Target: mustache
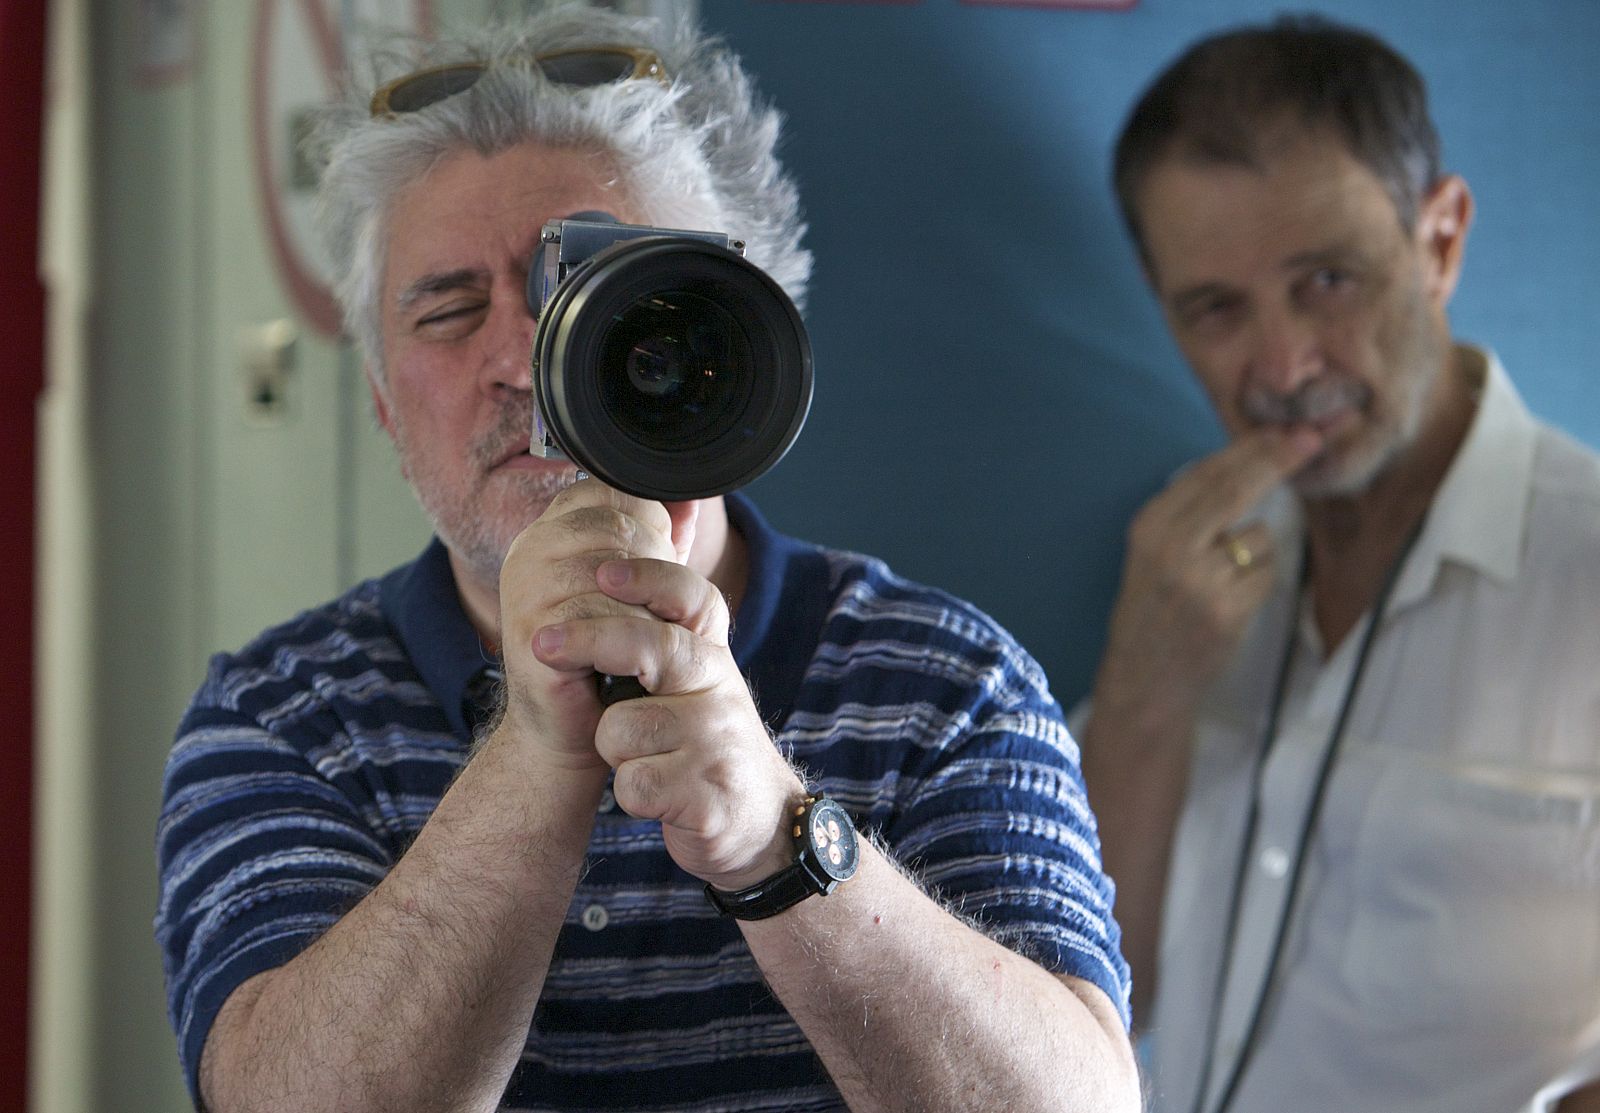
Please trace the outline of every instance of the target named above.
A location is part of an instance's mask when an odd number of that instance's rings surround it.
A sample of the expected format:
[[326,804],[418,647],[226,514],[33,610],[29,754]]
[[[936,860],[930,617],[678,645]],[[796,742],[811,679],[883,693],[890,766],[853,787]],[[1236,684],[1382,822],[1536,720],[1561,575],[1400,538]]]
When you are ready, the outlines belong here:
[[501,404],[496,415],[495,424],[474,443],[471,450],[471,459],[476,466],[485,470],[499,463],[515,451],[526,448],[531,436],[532,416],[527,402],[519,404],[508,402]]
[[1316,424],[1346,409],[1362,409],[1370,402],[1372,395],[1370,387],[1353,380],[1337,376],[1323,376],[1307,381],[1289,393],[1279,393],[1257,385],[1248,386],[1241,397],[1241,411],[1252,423],[1264,425]]

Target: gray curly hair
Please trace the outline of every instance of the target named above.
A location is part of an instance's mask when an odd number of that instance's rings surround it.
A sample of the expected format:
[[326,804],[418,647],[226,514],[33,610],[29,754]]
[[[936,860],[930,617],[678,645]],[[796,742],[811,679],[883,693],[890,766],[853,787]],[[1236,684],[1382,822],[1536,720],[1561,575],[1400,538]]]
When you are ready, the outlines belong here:
[[[455,150],[470,149],[486,157],[528,141],[598,150],[616,167],[624,192],[651,225],[722,231],[746,242],[748,258],[768,273],[802,306],[812,257],[800,242],[804,232],[796,186],[775,157],[782,116],[759,98],[738,60],[720,40],[702,35],[685,17],[669,21],[629,17],[580,2],[553,5],[531,16],[426,42],[390,42],[367,58],[361,80],[351,79],[346,97],[319,112],[309,150],[321,166],[318,215],[347,329],[380,382],[384,377],[379,296],[389,231],[385,217],[397,193]],[[668,81],[639,79],[579,89],[548,82],[530,59],[542,51],[614,45],[652,51],[659,57]],[[387,81],[426,66],[483,61],[487,71],[470,88],[416,111],[374,119],[368,107],[373,91]]]

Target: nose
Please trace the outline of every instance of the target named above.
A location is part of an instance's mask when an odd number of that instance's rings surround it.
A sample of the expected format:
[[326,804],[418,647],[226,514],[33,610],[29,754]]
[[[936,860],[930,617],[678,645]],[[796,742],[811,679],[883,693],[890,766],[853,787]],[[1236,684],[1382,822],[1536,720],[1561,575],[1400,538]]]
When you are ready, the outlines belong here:
[[1321,343],[1315,323],[1290,306],[1258,314],[1250,367],[1250,379],[1254,384],[1280,395],[1290,394],[1307,381],[1316,377],[1322,370]]
[[531,375],[532,346],[536,330],[536,321],[518,297],[514,300],[501,299],[491,312],[491,323],[484,338],[483,379],[485,389],[494,394],[530,392],[532,388]]

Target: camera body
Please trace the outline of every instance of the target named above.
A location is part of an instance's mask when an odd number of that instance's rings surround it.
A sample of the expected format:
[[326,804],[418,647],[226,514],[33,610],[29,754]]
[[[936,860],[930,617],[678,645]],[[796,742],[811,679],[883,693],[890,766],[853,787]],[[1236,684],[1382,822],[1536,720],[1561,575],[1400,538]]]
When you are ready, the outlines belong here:
[[642,497],[675,501],[708,497],[747,484],[783,457],[802,427],[812,394],[811,348],[798,312],[776,281],[743,257],[743,243],[721,233],[622,224],[606,213],[582,213],[546,224],[528,273],[526,298],[538,324],[531,360],[535,404],[530,449],[537,456],[565,458],[614,487]]
[[[541,231],[540,246],[530,269],[529,301],[542,309],[574,268],[609,247],[637,239],[665,237],[703,242],[743,254],[745,243],[718,232],[672,229],[651,226],[622,224],[608,214],[600,212],[583,212],[564,219],[549,221]],[[533,291],[534,272],[538,272],[539,285],[536,304]]]

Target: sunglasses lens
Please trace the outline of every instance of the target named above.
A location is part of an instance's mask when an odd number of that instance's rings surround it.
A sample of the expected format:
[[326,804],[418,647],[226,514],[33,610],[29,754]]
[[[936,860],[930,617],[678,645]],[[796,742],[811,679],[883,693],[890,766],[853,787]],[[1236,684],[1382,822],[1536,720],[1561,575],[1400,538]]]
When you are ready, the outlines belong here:
[[614,83],[634,76],[637,64],[634,56],[620,51],[602,50],[590,50],[565,53],[540,59],[538,65],[545,78],[555,84],[579,87],[588,87]]
[[388,103],[389,110],[396,113],[405,113],[420,110],[470,88],[481,76],[483,69],[478,65],[461,65],[417,74],[393,87],[389,92]]
[[[653,56],[615,48],[566,51],[536,58],[535,63],[545,78],[554,84],[577,88],[585,88],[615,83],[637,77],[660,76],[660,66]],[[376,94],[372,107],[373,114],[401,114],[418,111],[471,88],[485,72],[485,63],[473,62],[423,71],[401,80]]]

